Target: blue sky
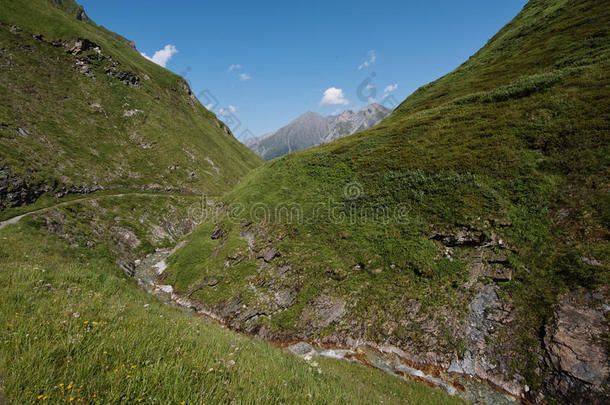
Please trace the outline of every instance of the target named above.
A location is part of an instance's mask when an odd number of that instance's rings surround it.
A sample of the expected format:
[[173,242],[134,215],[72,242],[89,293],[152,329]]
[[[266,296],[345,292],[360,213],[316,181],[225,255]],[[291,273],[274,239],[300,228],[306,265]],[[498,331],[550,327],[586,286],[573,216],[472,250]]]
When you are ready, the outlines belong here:
[[261,135],[281,127],[308,110],[327,115],[349,109],[359,109],[374,99],[389,105],[403,100],[419,87],[453,70],[481,47],[522,9],[527,0],[475,0],[460,2],[445,0],[411,1],[322,1],[314,0],[299,2],[277,1],[203,1],[187,0],[170,2],[149,0],[79,0],[94,21],[136,42],[137,49],[151,57],[159,50],[156,60],[187,79],[204,104],[218,103],[213,110],[224,116],[237,135]]

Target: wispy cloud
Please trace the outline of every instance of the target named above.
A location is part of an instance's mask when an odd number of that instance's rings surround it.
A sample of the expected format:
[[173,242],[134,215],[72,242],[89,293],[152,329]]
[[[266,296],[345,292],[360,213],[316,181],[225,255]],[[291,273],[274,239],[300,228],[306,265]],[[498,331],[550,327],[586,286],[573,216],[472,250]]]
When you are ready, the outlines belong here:
[[174,45],[168,44],[163,49],[156,51],[152,57],[149,56],[142,52],[141,55],[147,59],[163,67],[166,67],[168,62],[175,54],[179,52]]
[[358,70],[362,70],[362,69],[370,66],[375,63],[376,59],[376,54],[375,50],[370,50],[367,55],[367,59],[360,65],[358,66]]
[[252,79],[251,75],[245,72],[239,73],[236,71],[243,70],[243,66],[240,64],[233,64],[228,67],[228,71],[231,72],[235,72],[238,76],[239,80],[244,81],[248,81]]
[[398,88],[398,84],[394,83],[396,84],[386,86],[384,90],[384,94],[387,94],[397,89]]
[[239,107],[232,105],[230,105],[226,108],[222,108],[218,111],[218,115],[225,116],[232,114],[234,114],[238,111]]
[[343,90],[339,88],[331,87],[324,92],[322,100],[320,102],[320,106],[341,105],[348,105],[349,101],[345,97]]

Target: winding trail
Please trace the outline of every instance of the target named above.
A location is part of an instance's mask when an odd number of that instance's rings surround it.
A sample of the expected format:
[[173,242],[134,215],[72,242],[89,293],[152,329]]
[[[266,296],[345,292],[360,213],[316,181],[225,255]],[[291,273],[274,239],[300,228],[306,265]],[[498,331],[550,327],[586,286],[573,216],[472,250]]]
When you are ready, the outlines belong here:
[[172,198],[184,196],[190,196],[195,197],[199,196],[195,194],[177,193],[157,193],[135,192],[120,192],[122,193],[110,194],[88,194],[81,197],[58,203],[51,206],[41,208],[24,213],[0,222],[0,230],[9,225],[18,223],[23,217],[51,210],[55,208],[63,207],[78,202],[92,200],[100,200],[106,198],[121,198],[127,196],[161,197]]

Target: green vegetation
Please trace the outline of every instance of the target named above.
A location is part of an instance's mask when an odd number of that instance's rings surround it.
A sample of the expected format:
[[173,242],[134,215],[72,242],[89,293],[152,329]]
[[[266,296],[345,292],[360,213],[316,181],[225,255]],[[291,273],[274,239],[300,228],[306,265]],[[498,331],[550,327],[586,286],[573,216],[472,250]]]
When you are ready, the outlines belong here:
[[[496,357],[514,356],[511,372],[522,374],[532,388],[541,382],[541,333],[559,294],[582,287],[590,289],[610,284],[608,228],[610,145],[608,141],[610,105],[610,9],[600,1],[533,0],[479,52],[450,74],[418,90],[375,128],[319,147],[278,158],[252,171],[226,197],[227,213],[216,221],[226,236],[216,241],[208,239],[213,225],[203,226],[173,259],[168,281],[184,292],[206,279],[217,278],[218,286],[197,291],[192,295],[213,309],[237,301],[271,315],[246,330],[271,330],[276,337],[347,335],[398,345],[423,353],[431,351],[431,334],[435,352],[450,357],[464,353],[464,342],[459,339],[459,326],[480,286],[493,280],[482,277],[472,289],[467,285],[475,251],[472,246],[455,246],[451,259],[446,256],[443,244],[431,237],[438,232],[453,233],[466,229],[481,231],[489,239],[493,233],[505,242],[512,280],[499,282],[501,293],[514,304],[517,319],[504,341],[498,331],[497,342],[508,345],[510,354],[497,350]],[[303,321],[303,314],[322,296],[342,297],[348,309],[340,323],[315,328]],[[288,288],[298,292],[294,305],[280,312],[273,309],[273,293]],[[304,220],[290,220],[277,213],[277,206],[298,207]],[[257,252],[273,245],[281,255],[264,265]],[[256,229],[256,240],[251,253],[242,245],[244,229]],[[596,258],[602,265],[590,266],[582,258]],[[362,191],[352,196],[345,186],[354,185]],[[276,275],[284,265],[292,269],[281,278]],[[360,214],[357,221],[344,220],[354,211]]]
[[[4,0],[0,14],[0,181],[23,179],[37,202],[0,211],[0,220],[31,211],[20,223],[0,229],[0,328],[0,403],[5,396],[19,403],[53,401],[191,403],[287,403],[447,403],[453,400],[440,392],[346,362],[321,359],[319,368],[270,346],[158,303],[128,280],[118,267],[188,238],[188,243],[170,258],[164,281],[225,319],[232,327],[268,338],[288,340],[303,338],[343,342],[347,337],[398,346],[421,358],[432,354],[446,362],[466,356],[471,344],[464,327],[470,315],[469,305],[485,285],[495,283],[514,316],[487,337],[492,361],[503,374],[535,389],[543,382],[549,365],[542,360],[542,335],[558,297],[565,292],[610,285],[610,181],[610,107],[610,10],[602,1],[533,0],[477,54],[448,75],[419,89],[375,128],[322,146],[282,157],[257,167],[262,161],[234,139],[224,125],[194,99],[183,79],[141,57],[124,38],[92,23],[75,20],[78,5],[68,0],[60,7],[54,2]],[[218,215],[197,228],[192,208],[201,204],[200,194],[218,195],[223,204],[208,208]],[[483,250],[511,272],[509,278],[474,272]],[[465,243],[445,242],[461,232],[477,234]],[[80,37],[100,46],[70,51]],[[88,199],[73,193],[100,187],[105,190]]]
[[[45,0],[23,1],[4,0],[0,12],[0,66],[0,168],[7,167],[12,174],[25,180],[30,189],[40,188],[50,194],[72,187],[123,189],[177,190],[194,193],[220,194],[236,183],[238,179],[262,160],[229,134],[225,125],[195,99],[184,79],[144,58],[121,37],[91,22],[81,22],[74,17],[79,7],[71,0],[62,2],[68,13],[55,3]],[[77,39],[84,38],[100,47],[70,52]]]
[[[0,400],[6,398],[21,404],[45,402],[56,403],[80,402],[93,403],[160,403],[164,404],[239,403],[422,403],[433,404],[462,403],[437,390],[392,377],[380,371],[337,360],[319,359],[316,366],[263,342],[235,334],[210,321],[194,317],[161,303],[136,286],[117,269],[112,260],[113,242],[98,238],[98,247],[72,247],[59,237],[46,235],[41,217],[27,218],[0,231],[0,323],[2,330],[0,350]],[[148,202],[128,199],[101,202],[95,211],[99,214],[121,203],[124,224],[137,230],[142,207],[149,207],[149,212],[169,216],[180,204],[169,207],[159,199],[150,198]],[[71,235],[77,235],[77,218],[84,225],[89,223],[93,206],[86,202],[77,202],[64,209],[71,210]],[[109,221],[108,228],[115,220],[100,215],[99,221]]]

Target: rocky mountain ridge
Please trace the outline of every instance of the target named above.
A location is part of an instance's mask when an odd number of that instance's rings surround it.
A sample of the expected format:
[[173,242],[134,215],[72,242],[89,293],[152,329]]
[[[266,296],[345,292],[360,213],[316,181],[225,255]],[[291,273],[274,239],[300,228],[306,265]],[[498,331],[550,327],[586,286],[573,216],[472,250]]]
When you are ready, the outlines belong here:
[[358,111],[347,110],[340,114],[326,117],[314,112],[309,111],[300,116],[289,124],[271,133],[259,137],[246,139],[243,143],[267,161],[285,154],[326,143],[372,127],[390,114],[391,110],[379,104],[372,104]]

